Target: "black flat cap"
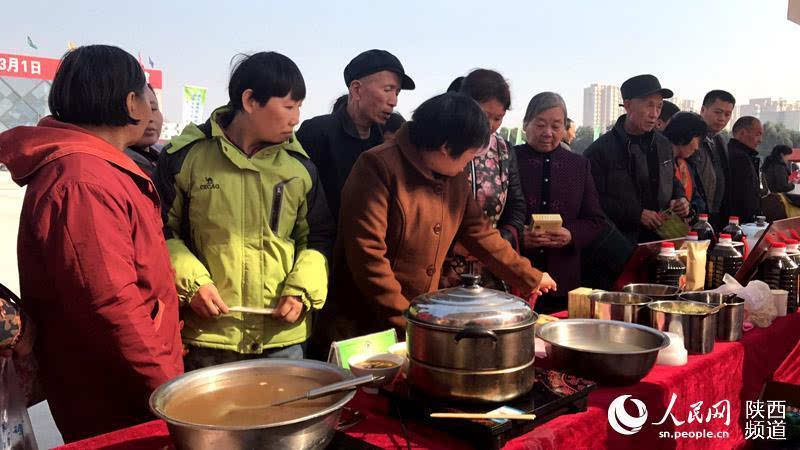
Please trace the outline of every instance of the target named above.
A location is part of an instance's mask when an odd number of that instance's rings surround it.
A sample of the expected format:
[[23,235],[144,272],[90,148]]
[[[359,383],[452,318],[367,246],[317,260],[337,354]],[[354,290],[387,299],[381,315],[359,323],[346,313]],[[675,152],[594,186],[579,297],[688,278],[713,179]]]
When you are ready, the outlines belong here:
[[373,49],[361,53],[348,63],[344,70],[344,79],[347,86],[353,81],[378,72],[385,71],[390,71],[398,74],[401,78],[401,89],[406,90],[411,90],[415,89],[415,83],[405,72],[403,67],[398,58],[389,52],[384,50]]
[[671,90],[661,87],[659,80],[654,76],[650,74],[641,75],[635,76],[625,81],[620,88],[622,97],[625,100],[646,97],[655,93],[660,93],[664,99],[673,97],[673,93]]

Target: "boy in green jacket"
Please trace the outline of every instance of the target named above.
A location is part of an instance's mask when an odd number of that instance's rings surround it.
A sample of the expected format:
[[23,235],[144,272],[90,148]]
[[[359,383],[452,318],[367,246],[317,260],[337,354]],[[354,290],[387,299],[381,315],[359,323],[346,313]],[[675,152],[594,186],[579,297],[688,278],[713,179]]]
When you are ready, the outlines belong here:
[[[306,92],[303,78],[298,68],[289,58],[274,52],[261,52],[242,59],[234,69],[229,84],[230,104],[214,111],[209,121],[199,126],[190,124],[162,150],[156,174],[156,182],[162,201],[162,216],[184,320],[183,341],[190,346],[185,362],[187,371],[211,365],[260,357],[303,357],[303,345],[311,331],[311,309],[318,310],[323,306],[327,294],[328,262],[335,231],[316,168],[294,136],[293,129],[299,120],[299,111]],[[229,311],[234,306],[275,310],[269,315]]]

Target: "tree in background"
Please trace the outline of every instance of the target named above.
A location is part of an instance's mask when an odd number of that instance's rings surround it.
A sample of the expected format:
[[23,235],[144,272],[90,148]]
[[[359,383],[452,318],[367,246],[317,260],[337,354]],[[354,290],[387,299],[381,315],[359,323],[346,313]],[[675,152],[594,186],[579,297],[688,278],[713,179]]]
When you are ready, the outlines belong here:
[[512,145],[517,145],[525,142],[525,134],[523,129],[519,127],[512,128],[502,127],[498,130],[498,134]]
[[504,139],[508,141],[509,133],[509,129],[506,127],[501,127],[498,132],[499,135]]
[[576,131],[576,136],[571,145],[572,151],[579,154],[583,154],[585,150],[594,140],[594,132],[592,127],[588,126],[580,126]]
[[800,131],[787,129],[783,124],[767,122],[763,124],[763,132],[762,141],[757,150],[762,157],[769,155],[775,145],[787,145],[794,148],[800,147]]

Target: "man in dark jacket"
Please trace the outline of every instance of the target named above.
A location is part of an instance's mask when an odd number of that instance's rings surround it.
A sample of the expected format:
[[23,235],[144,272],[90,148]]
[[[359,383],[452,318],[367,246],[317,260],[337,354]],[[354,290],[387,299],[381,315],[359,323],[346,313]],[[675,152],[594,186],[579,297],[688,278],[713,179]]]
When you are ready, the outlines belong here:
[[728,92],[721,90],[712,90],[705,95],[701,109],[701,115],[709,128],[706,138],[702,140],[699,148],[687,161],[697,175],[697,186],[698,192],[707,206],[707,210],[695,212],[709,214],[711,223],[715,229],[719,229],[728,223],[729,212],[725,201],[727,197],[726,193],[727,179],[729,175],[729,166],[727,146],[719,133],[727,126],[732,114],[735,104],[735,98]]
[[662,211],[671,209],[683,218],[689,214],[689,204],[685,197],[683,186],[674,176],[673,150],[669,141],[654,129],[662,107],[663,98],[670,98],[674,94],[668,89],[662,89],[658,79],[652,75],[639,75],[628,80],[620,87],[627,114],[620,117],[613,128],[589,146],[584,154],[592,163],[592,172],[603,209],[608,217],[632,243],[659,240],[654,231],[663,224]]
[[296,135],[301,144],[319,170],[319,175],[334,219],[338,218],[342,188],[353,166],[361,153],[384,142],[381,128],[391,116],[401,90],[413,90],[415,85],[412,79],[406,75],[403,66],[395,56],[384,50],[368,50],[356,56],[344,69],[344,79],[349,91],[346,105],[336,108],[333,113],[312,118],[303,122]]
[[760,203],[761,185],[759,176],[760,170],[760,159],[756,149],[762,140],[763,128],[759,119],[751,116],[745,116],[738,119],[735,123],[732,130],[734,137],[728,142],[728,149],[730,168],[730,176],[727,184],[728,192],[728,207],[730,215],[738,216],[742,222],[752,222],[760,212]]

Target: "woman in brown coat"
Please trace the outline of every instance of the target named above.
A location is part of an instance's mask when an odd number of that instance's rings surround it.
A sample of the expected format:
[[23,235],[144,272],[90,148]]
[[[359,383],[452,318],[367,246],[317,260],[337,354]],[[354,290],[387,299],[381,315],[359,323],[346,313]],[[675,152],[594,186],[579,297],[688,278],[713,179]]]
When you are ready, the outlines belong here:
[[464,168],[488,141],[489,131],[487,117],[475,101],[463,95],[450,93],[437,96],[421,104],[409,122],[398,131],[396,142],[383,144],[361,155],[343,189],[336,260],[338,264],[335,273],[337,313],[335,319],[338,338],[406,326],[402,314],[414,297],[438,289],[443,262],[456,236],[465,248],[502,279],[525,293],[555,290],[555,281],[533,268],[528,260],[520,256],[492,225],[471,193]]

